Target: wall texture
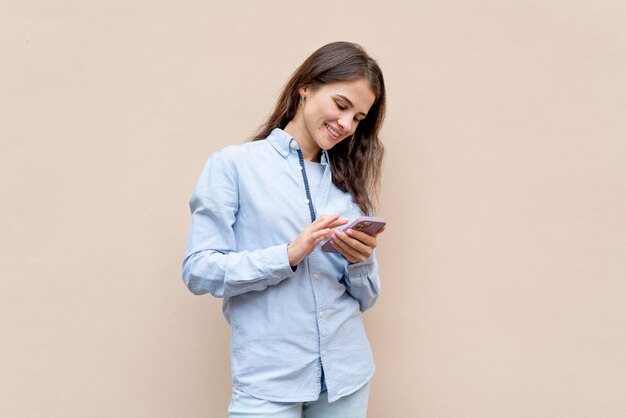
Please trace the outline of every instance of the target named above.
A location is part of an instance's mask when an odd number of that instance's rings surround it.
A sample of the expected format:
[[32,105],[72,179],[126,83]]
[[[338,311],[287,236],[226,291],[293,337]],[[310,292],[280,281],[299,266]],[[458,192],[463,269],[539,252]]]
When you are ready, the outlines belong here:
[[389,89],[389,113],[383,132],[387,153],[380,214],[390,221],[379,242],[384,296],[365,316],[378,367],[371,394],[370,417],[504,418],[551,417],[625,417],[626,403],[626,2],[614,0],[446,1],[290,1],[104,0],[0,1],[0,417],[122,417],[143,418],[224,416],[230,395],[227,325],[221,315],[219,300],[189,294],[179,277],[188,223],[187,201],[207,156],[221,147],[246,140],[270,111],[286,77],[313,49],[333,40],[361,42],[383,67]]

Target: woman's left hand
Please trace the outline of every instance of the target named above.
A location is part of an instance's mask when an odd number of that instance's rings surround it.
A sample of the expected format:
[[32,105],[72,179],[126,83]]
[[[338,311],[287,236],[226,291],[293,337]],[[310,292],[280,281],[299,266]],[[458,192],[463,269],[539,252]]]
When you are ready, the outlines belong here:
[[377,245],[377,236],[385,230],[384,227],[371,236],[363,232],[351,229],[346,231],[336,230],[331,239],[332,245],[338,250],[340,254],[350,262],[353,263],[363,262],[370,257]]

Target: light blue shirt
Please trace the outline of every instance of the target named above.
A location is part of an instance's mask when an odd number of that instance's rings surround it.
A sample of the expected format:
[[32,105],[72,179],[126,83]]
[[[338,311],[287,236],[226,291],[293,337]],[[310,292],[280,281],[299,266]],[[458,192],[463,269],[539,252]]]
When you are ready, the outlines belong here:
[[[268,401],[299,402],[316,400],[320,394],[322,366],[330,402],[354,392],[367,383],[374,374],[374,363],[360,314],[375,303],[380,291],[377,263],[374,255],[363,263],[349,264],[340,254],[323,252],[319,246],[299,264],[295,272],[289,266],[287,246],[312,220],[297,151],[299,147],[296,141],[283,130],[275,129],[267,139],[224,148],[209,158],[190,200],[192,217],[182,278],[194,294],[210,293],[223,299],[223,312],[231,327],[231,366],[234,386],[242,392]],[[324,150],[320,159],[324,169],[316,196],[315,208],[318,215],[337,214],[352,220],[362,214],[349,193],[341,191],[332,182],[328,156]]]
[[326,165],[323,165],[320,163],[305,161],[306,175],[309,183],[311,195],[314,203],[317,202],[317,194],[322,183],[323,176],[325,169]]

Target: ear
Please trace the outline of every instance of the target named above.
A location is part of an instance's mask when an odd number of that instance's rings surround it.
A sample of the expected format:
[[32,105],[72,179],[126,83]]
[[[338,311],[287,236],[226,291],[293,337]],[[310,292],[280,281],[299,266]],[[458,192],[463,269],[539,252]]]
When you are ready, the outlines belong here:
[[309,90],[308,87],[304,86],[299,89],[299,94],[301,98],[307,97],[306,96]]

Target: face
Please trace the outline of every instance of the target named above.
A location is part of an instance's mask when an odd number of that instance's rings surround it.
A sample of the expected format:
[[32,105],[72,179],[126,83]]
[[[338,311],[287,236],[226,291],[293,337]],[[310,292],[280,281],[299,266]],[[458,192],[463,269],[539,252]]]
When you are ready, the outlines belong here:
[[311,151],[318,153],[320,149],[328,150],[338,143],[352,135],[355,131],[360,121],[365,118],[375,100],[375,96],[366,80],[360,79],[351,81],[330,83],[316,89],[302,88],[300,94],[303,100],[300,105],[295,118],[290,124],[294,135],[303,149],[307,148]]

